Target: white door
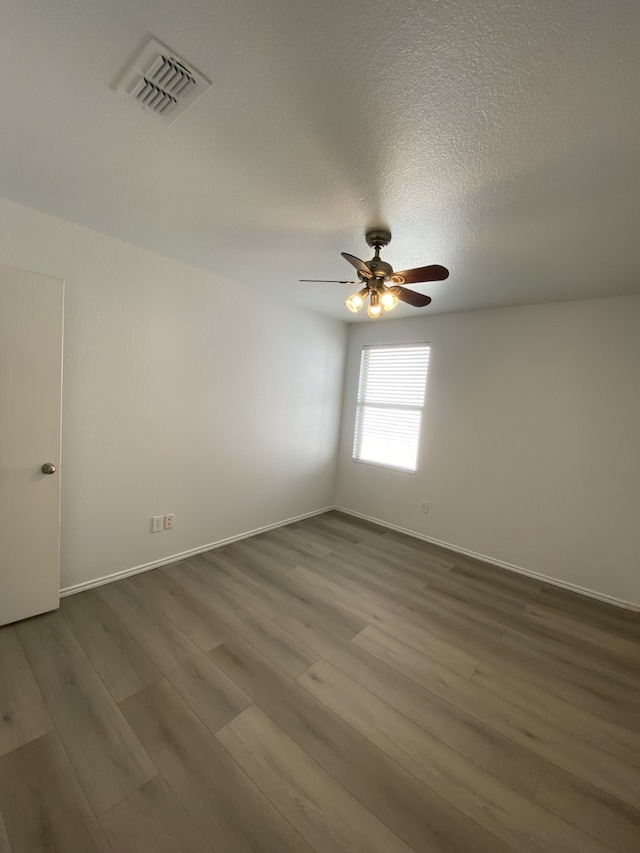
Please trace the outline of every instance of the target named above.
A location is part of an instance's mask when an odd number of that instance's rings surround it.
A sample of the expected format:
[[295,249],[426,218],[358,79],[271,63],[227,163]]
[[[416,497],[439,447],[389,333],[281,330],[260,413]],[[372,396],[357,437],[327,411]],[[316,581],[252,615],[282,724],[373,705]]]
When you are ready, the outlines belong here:
[[59,604],[60,453],[63,280],[0,265],[0,625],[57,608]]

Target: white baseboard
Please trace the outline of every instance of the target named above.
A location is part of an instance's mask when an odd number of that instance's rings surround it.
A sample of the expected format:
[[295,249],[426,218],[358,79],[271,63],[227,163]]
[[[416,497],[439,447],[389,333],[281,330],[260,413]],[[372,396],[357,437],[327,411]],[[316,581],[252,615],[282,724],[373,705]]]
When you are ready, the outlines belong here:
[[640,603],[629,602],[615,597],[521,567],[411,530],[340,506],[329,506],[311,512],[287,519],[173,555],[64,588],[60,590],[60,598],[179,561],[186,558],[280,527],[334,510],[404,534],[409,536],[492,565],[610,604],[640,613]]
[[136,566],[61,589],[59,595],[63,597],[77,593],[137,574],[179,561],[186,558],[248,538],[261,533],[330,511],[334,508],[330,506],[268,525],[231,537],[201,546],[144,564]]
[[424,541],[446,549],[507,570],[613,605],[640,613],[640,603],[629,602],[600,592],[583,587],[512,564],[470,550],[393,524],[373,517],[368,516],[337,505],[334,509],[341,512]]

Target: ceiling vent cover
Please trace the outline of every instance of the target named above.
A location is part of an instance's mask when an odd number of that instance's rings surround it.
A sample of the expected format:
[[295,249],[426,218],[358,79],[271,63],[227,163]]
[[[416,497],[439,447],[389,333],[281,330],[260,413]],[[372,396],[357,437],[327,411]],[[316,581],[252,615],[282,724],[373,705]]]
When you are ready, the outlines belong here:
[[192,66],[180,58],[169,48],[152,38],[130,66],[126,70],[114,88],[118,92],[125,94],[135,100],[140,106],[156,115],[167,124],[171,123],[205,91],[211,86],[211,82]]

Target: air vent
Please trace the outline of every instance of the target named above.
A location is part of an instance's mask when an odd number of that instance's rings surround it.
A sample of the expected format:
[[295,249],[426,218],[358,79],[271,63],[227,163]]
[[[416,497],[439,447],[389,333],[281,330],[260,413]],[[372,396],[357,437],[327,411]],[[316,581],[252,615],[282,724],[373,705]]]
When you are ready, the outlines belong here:
[[155,39],[151,39],[142,52],[127,69],[114,88],[130,97],[146,110],[154,113],[167,124],[171,123],[207,89],[212,85],[200,72],[180,58],[167,47]]

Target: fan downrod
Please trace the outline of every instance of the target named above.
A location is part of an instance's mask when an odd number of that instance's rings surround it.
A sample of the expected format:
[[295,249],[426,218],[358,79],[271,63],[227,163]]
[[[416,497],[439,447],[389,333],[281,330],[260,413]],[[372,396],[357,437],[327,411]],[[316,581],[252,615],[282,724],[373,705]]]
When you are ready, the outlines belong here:
[[368,245],[373,248],[379,248],[387,246],[391,239],[391,231],[385,228],[380,227],[368,229],[365,234],[365,238]]

